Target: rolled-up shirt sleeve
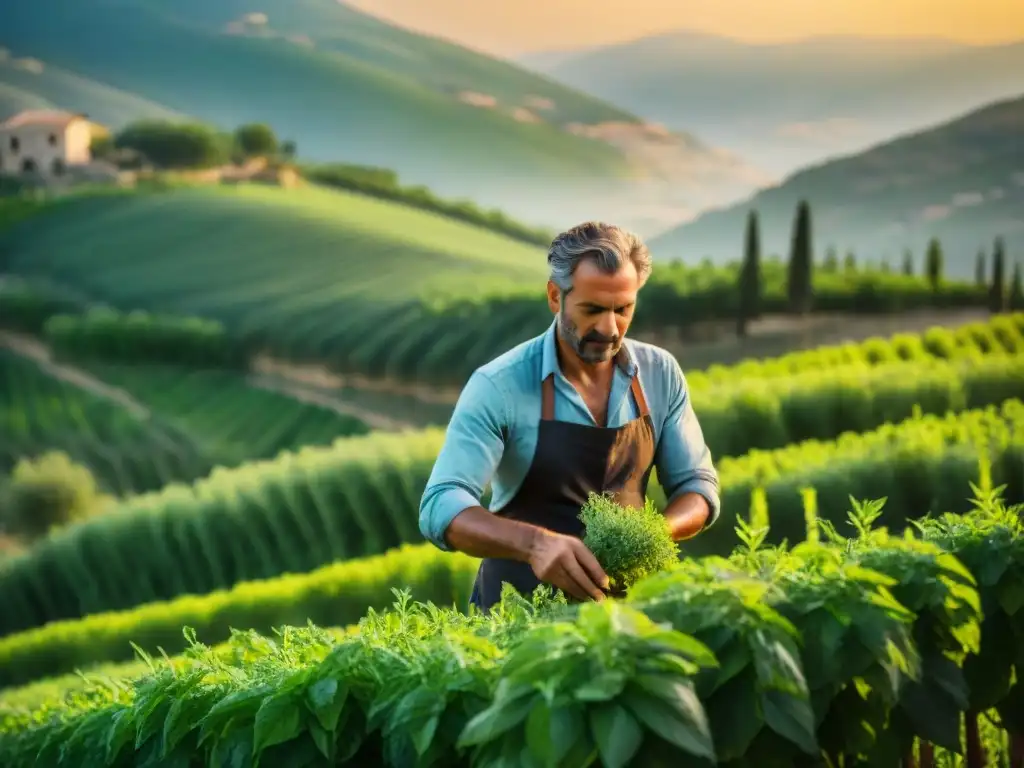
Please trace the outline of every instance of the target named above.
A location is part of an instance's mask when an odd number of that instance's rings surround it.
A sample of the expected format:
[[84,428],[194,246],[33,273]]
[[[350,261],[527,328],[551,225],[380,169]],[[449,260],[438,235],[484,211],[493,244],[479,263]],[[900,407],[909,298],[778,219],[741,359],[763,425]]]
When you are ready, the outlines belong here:
[[446,552],[452,549],[445,540],[445,533],[452,520],[465,509],[480,505],[480,500],[502,457],[507,431],[507,410],[504,395],[489,377],[478,371],[472,375],[460,394],[447,428],[444,444],[436,460],[420,503],[419,526],[424,537]]
[[720,509],[719,478],[692,404],[683,372],[674,357],[666,356],[665,384],[668,407],[655,457],[655,464],[659,482],[664,490],[669,503],[684,493],[698,493],[706,499],[711,509],[705,528],[717,521]]

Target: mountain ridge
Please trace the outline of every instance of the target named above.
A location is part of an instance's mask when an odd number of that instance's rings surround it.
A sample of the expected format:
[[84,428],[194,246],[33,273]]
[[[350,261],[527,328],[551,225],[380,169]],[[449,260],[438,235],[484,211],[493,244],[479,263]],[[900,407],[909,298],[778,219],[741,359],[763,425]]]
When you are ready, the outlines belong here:
[[1024,257],[1024,141],[1024,91],[1016,98],[1000,100],[923,130],[911,131],[864,151],[808,166],[734,204],[711,209],[687,223],[660,234],[650,241],[660,258],[708,256],[718,262],[737,259],[741,251],[744,224],[749,210],[759,212],[763,252],[787,256],[793,216],[798,202],[805,198],[811,205],[818,259],[830,245],[877,261],[886,257],[895,269],[906,247],[920,256],[929,238],[938,237],[946,248],[946,263],[950,274],[969,277],[978,248],[991,249],[993,238],[1003,236],[1012,258]]

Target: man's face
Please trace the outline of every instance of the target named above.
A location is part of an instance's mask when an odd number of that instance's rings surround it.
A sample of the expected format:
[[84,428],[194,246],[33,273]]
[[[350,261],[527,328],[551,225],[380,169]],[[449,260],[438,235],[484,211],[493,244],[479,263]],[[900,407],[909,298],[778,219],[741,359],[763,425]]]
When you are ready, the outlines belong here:
[[591,259],[583,259],[574,273],[572,290],[563,297],[558,286],[549,281],[548,286],[549,307],[558,315],[559,336],[583,362],[591,364],[610,360],[618,353],[631,322],[639,288],[638,274],[632,263],[627,263],[614,274],[607,274],[601,271]]

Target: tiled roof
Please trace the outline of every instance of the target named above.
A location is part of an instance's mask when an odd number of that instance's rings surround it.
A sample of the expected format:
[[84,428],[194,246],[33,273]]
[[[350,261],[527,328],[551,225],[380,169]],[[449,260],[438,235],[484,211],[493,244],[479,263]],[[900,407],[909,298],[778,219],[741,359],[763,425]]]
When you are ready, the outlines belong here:
[[58,128],[63,128],[76,119],[84,119],[84,115],[76,113],[54,110],[27,110],[16,114],[0,124],[0,130],[36,125],[43,125]]

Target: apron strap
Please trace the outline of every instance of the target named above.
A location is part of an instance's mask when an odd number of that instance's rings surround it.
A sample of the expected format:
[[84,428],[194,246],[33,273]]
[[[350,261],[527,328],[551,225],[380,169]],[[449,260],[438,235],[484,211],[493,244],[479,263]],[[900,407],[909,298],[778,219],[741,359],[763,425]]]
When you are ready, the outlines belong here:
[[542,420],[547,421],[554,421],[554,398],[555,394],[554,385],[554,373],[547,376],[543,381],[542,386]]
[[[554,401],[555,395],[554,374],[550,374],[542,381],[542,421],[554,421]],[[630,388],[639,413],[640,419],[649,416],[650,412],[648,404],[637,375],[632,376]]]
[[646,398],[640,383],[638,374],[635,374],[631,381],[631,390],[639,412],[639,417],[642,418],[649,416],[650,412]]

